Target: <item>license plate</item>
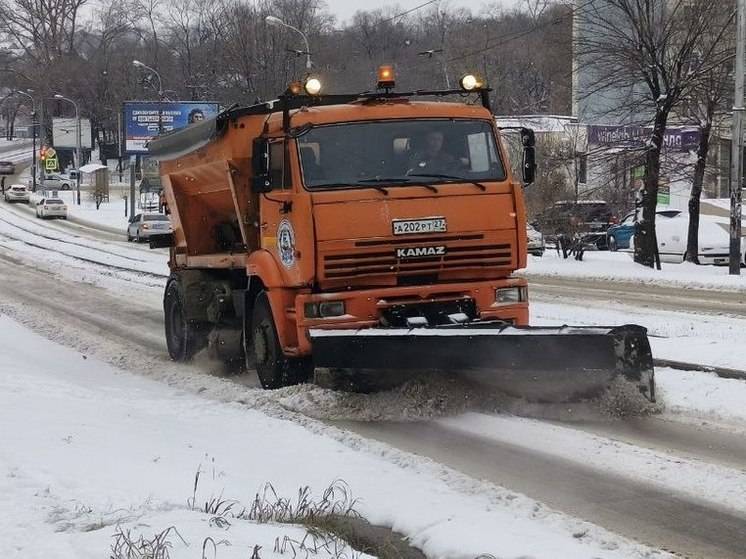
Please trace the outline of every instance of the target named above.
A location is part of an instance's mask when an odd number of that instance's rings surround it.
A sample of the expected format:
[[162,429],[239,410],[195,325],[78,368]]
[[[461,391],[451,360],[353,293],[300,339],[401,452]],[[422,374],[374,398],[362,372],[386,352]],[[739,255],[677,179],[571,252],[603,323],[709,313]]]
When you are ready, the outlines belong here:
[[446,219],[442,217],[408,220],[393,220],[393,235],[425,234],[430,233],[441,233],[447,231],[446,224]]

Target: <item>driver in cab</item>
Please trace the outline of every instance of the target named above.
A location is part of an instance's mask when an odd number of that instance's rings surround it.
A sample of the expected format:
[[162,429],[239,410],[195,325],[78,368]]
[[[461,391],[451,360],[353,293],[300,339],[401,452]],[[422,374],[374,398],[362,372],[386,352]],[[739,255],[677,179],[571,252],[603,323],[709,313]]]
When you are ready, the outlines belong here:
[[432,130],[425,135],[422,149],[417,151],[410,159],[407,174],[410,175],[424,175],[432,173],[439,174],[451,174],[458,165],[458,160],[452,155],[443,149],[444,143],[444,133],[439,130]]

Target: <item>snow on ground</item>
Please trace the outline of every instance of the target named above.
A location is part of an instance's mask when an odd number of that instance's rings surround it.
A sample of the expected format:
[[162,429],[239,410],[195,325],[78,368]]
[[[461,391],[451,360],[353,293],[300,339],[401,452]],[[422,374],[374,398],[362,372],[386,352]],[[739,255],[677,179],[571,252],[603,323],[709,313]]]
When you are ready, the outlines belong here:
[[187,549],[172,536],[172,557],[197,557],[205,536],[233,543],[219,549],[218,557],[248,557],[251,544],[263,544],[262,557],[268,557],[275,537],[302,535],[292,526],[259,526],[230,516],[231,526],[223,528],[187,507],[196,471],[201,471],[197,491],[197,503],[218,496],[236,501],[235,510],[250,506],[256,494],[269,481],[279,494],[293,499],[300,487],[308,485],[316,497],[335,480],[343,479],[358,502],[355,508],[373,523],[393,526],[431,557],[472,558],[481,553],[492,553],[503,558],[525,556],[554,559],[656,557],[665,556],[630,543],[603,530],[552,511],[523,496],[489,484],[462,481],[464,476],[412,456],[404,468],[386,459],[385,446],[360,439],[353,448],[324,435],[339,430],[321,426],[313,431],[236,404],[220,403],[123,372],[48,341],[0,315],[0,497],[0,532],[11,557],[35,558],[98,557],[106,556],[117,526],[148,536],[174,526],[190,545]]
[[687,494],[693,499],[708,501],[718,507],[724,506],[739,512],[746,512],[746,472],[740,470],[671,455],[566,427],[530,419],[469,413],[456,417],[438,419],[438,423],[465,433],[482,436],[492,440],[546,453],[554,457],[559,457],[620,476],[647,482],[669,491]]
[[528,265],[521,273],[528,277],[546,277],[579,278],[614,281],[627,281],[645,285],[672,285],[684,288],[717,289],[727,288],[731,290],[746,291],[746,275],[736,276],[728,276],[728,266],[695,265],[687,262],[678,264],[662,263],[662,270],[653,270],[634,263],[631,253],[625,252],[590,251],[585,253],[582,261],[577,261],[572,258],[564,259],[552,249],[547,249],[543,257],[528,256]]
[[[168,271],[165,255],[161,252],[148,253],[134,246],[131,248],[123,243],[107,243],[103,241],[96,241],[77,236],[73,233],[66,234],[47,227],[44,222],[36,223],[30,220],[18,219],[17,215],[0,206],[0,234],[5,245],[12,246],[13,250],[31,256],[42,256],[39,261],[44,262],[76,259],[81,262],[96,263],[106,266],[167,277]],[[39,253],[40,248],[43,252]]]
[[657,368],[656,373],[656,387],[658,398],[664,405],[664,415],[675,420],[695,422],[702,420],[720,424],[727,428],[735,426],[746,429],[746,381],[721,378],[713,373],[709,373],[675,370],[667,368]]
[[609,302],[602,307],[584,307],[577,304],[547,302],[534,297],[530,306],[530,324],[535,325],[607,325],[633,323],[645,326],[648,330],[654,357],[664,359],[746,370],[746,344],[743,339],[746,328],[746,319],[713,315],[648,309]]
[[[58,197],[66,202],[70,218],[87,225],[96,226],[102,226],[126,233],[128,218],[125,213],[124,189],[119,187],[111,187],[109,202],[101,203],[98,210],[92,197],[92,191],[86,186],[81,192],[81,204],[77,206],[77,194],[74,190],[68,191],[58,191]],[[128,195],[128,186],[126,193]],[[136,209],[137,214],[140,211]]]

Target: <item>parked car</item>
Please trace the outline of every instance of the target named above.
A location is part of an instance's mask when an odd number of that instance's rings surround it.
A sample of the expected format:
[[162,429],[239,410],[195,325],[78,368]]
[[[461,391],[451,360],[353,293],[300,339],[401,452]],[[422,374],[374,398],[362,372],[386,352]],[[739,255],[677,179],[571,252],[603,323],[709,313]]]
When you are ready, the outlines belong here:
[[28,188],[24,185],[18,184],[11,184],[5,191],[4,196],[4,200],[9,203],[12,202],[20,202],[29,203],[30,199],[30,192]]
[[127,230],[127,240],[140,242],[148,239],[153,234],[167,233],[171,231],[171,225],[167,215],[162,214],[152,213],[135,214],[130,220]]
[[[729,264],[729,224],[726,219],[705,215],[700,215],[699,234],[699,253],[698,258],[700,264],[725,265]],[[656,234],[661,262],[678,263],[685,261],[688,235],[689,214],[679,211],[675,216],[665,219],[656,219]],[[746,238],[742,237],[741,242],[742,264],[746,264]],[[634,249],[634,236],[630,240],[630,247]]]
[[8,161],[0,161],[0,175],[14,175],[16,172],[16,168],[15,163]]
[[52,173],[44,176],[41,181],[42,188],[56,190],[70,190],[75,183],[75,181],[66,175],[58,173]]
[[542,257],[545,250],[544,235],[535,228],[532,224],[527,224],[527,252],[532,255]]
[[[633,211],[625,215],[620,224],[612,225],[607,231],[607,244],[610,251],[624,250],[630,248],[630,239],[634,236],[635,212]],[[672,209],[670,210],[661,210],[656,212],[657,216],[666,218],[675,217],[681,214],[681,210]]]
[[555,243],[559,236],[578,237],[586,249],[607,250],[607,237],[606,233],[610,225],[615,223],[615,218],[611,209],[605,201],[599,200],[582,200],[580,201],[563,201],[557,202],[551,207],[546,210],[537,218],[537,222],[545,236],[547,242]]
[[56,218],[67,219],[67,207],[64,201],[58,198],[43,198],[36,203],[36,216],[43,219],[52,218]]

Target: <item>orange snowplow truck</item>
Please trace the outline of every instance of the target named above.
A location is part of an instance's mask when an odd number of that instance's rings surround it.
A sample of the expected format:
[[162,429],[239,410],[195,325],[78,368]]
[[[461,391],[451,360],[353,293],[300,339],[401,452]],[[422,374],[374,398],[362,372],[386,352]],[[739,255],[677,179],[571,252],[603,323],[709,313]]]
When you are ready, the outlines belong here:
[[[396,93],[391,79],[381,82],[376,94],[322,95],[317,80],[294,85],[274,102],[228,109],[215,118],[157,138],[149,144],[150,154],[158,160],[173,233],[151,237],[151,247],[170,247],[170,277],[164,295],[165,326],[168,351],[175,361],[187,360],[204,348],[223,361],[245,359],[267,389],[308,381],[316,367],[359,372],[440,370],[466,375],[513,394],[537,400],[569,400],[597,394],[619,376],[633,383],[651,400],[654,396],[652,359],[645,329],[639,326],[534,328],[528,326],[527,281],[512,274],[526,265],[526,224],[521,182],[511,174],[507,152],[488,105],[488,90],[468,75],[459,90]],[[534,171],[533,131],[522,128],[525,183],[531,182]],[[446,102],[440,98],[459,95],[478,103]]]

